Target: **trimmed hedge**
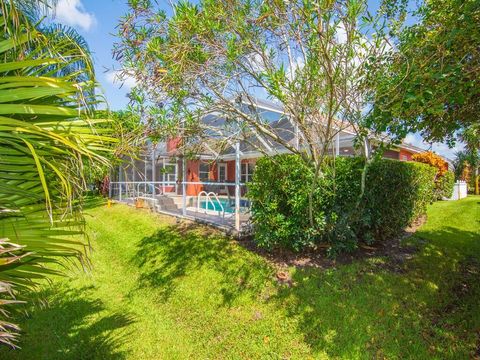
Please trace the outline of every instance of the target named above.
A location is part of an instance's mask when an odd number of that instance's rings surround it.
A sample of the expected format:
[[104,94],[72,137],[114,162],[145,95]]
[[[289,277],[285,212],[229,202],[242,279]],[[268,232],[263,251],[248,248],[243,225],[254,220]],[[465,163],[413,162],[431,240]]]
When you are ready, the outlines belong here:
[[455,183],[455,174],[451,171],[447,171],[441,176],[437,178],[435,192],[435,196],[437,200],[441,200],[445,198],[449,199],[450,198],[452,197],[454,185]]
[[314,227],[309,222],[309,197],[313,176],[313,168],[309,166],[297,155],[279,155],[261,158],[257,162],[253,180],[249,185],[249,196],[252,201],[252,219],[255,225],[255,240],[258,245],[266,248],[283,247],[298,251],[322,243],[328,243],[332,255],[339,252],[355,250],[359,241],[370,243],[383,240],[396,235],[406,226],[426,211],[427,204],[433,200],[435,168],[424,164],[382,159],[374,160],[367,169],[365,194],[359,202],[361,176],[365,161],[361,158],[347,158],[343,157],[327,160],[336,163],[325,165],[312,196],[314,213]]
[[360,233],[366,241],[381,241],[397,235],[406,227],[422,215],[426,213],[427,205],[434,200],[434,195],[436,168],[425,164],[413,162],[403,162],[395,160],[381,159],[372,162],[367,170],[366,189],[364,197],[362,213],[362,221]]

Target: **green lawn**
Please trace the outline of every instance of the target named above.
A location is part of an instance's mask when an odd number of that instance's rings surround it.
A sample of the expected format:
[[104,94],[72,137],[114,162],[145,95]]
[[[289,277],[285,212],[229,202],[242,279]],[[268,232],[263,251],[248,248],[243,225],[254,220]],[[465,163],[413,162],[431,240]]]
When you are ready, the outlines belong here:
[[[24,331],[20,351],[0,350],[0,359],[203,359],[286,358],[405,359],[448,358],[469,359],[480,353],[480,197],[471,197],[462,201],[436,203],[429,209],[428,222],[408,242],[421,248],[417,254],[400,267],[391,267],[383,258],[371,258],[327,270],[309,269],[290,269],[294,282],[292,287],[279,285],[274,279],[275,271],[260,257],[205,228],[176,225],[174,220],[119,205],[112,208],[100,207],[89,210],[88,225],[94,250],[91,255],[93,268],[87,275],[79,269],[72,270],[68,278],[55,279],[39,291],[39,303],[20,321]],[[50,304],[40,304],[47,297]]]

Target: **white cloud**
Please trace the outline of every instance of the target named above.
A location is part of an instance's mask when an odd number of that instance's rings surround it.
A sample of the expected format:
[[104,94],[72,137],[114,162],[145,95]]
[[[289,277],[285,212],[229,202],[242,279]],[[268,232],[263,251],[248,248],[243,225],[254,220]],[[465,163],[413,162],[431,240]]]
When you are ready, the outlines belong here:
[[127,89],[131,89],[137,85],[137,83],[134,77],[130,75],[123,73],[118,70],[113,70],[108,72],[107,72],[105,76],[106,80],[113,85],[121,85],[127,88]]
[[464,143],[458,142],[453,148],[449,148],[447,144],[443,143],[435,143],[431,144],[425,141],[419,133],[415,133],[413,134],[408,134],[404,141],[409,144],[419,147],[426,150],[431,150],[451,160],[455,159],[455,153],[464,149]]
[[59,0],[57,5],[55,9],[55,15],[59,22],[75,27],[77,26],[86,31],[90,30],[96,23],[96,19],[94,14],[87,12],[84,7],[81,0]]

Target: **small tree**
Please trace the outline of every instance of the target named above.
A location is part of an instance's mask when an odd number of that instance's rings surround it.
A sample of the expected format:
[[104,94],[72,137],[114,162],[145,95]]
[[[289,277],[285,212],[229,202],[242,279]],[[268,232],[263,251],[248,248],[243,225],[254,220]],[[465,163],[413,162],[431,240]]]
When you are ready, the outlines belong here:
[[[118,36],[120,40],[115,47],[114,53],[123,66],[123,74],[135,77],[138,85],[131,94],[134,105],[149,124],[158,124],[164,137],[182,136],[183,147],[200,145],[219,150],[240,139],[249,142],[263,152],[271,153],[275,143],[302,157],[306,163],[314,165],[315,173],[311,186],[312,193],[321,174],[321,168],[337,134],[347,128],[356,134],[357,141],[365,156],[369,158],[368,133],[364,125],[365,115],[371,107],[374,80],[385,66],[390,47],[384,35],[384,20],[380,13],[375,17],[369,13],[365,0],[335,1],[320,0],[299,2],[283,1],[227,1],[201,0],[197,4],[182,2],[172,6],[171,15],[157,9],[148,1],[131,1],[129,13],[120,21]],[[258,97],[267,98],[282,105],[286,120],[292,124],[291,137],[294,141],[280,135],[278,129],[261,116],[255,105]],[[227,121],[221,129],[202,119],[209,114],[221,114]],[[310,205],[309,218],[313,227],[314,219]],[[261,138],[259,142],[251,142],[252,137]]]
[[112,137],[121,141],[116,142],[113,147],[111,152],[107,156],[109,162],[100,167],[97,163],[93,166],[88,162],[86,162],[84,169],[86,183],[94,186],[95,190],[104,196],[108,195],[111,170],[123,161],[121,157],[127,157],[125,156],[135,157],[141,148],[144,146],[145,138],[152,135],[147,132],[145,126],[141,122],[139,116],[127,110],[120,111],[98,110],[93,114],[95,119],[110,119],[109,123],[97,125],[97,132],[108,130]]

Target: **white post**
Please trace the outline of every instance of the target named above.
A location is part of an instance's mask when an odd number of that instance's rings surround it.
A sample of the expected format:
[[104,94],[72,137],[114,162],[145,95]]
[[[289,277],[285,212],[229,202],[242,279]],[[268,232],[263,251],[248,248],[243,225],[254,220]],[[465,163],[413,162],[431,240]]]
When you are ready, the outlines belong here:
[[187,181],[186,176],[187,171],[186,168],[186,160],[184,155],[182,158],[182,212],[183,216],[186,216],[187,215],[186,210],[186,179]]
[[[135,188],[135,163],[133,159],[132,160],[132,178],[133,184],[132,182],[133,186],[133,196],[136,197],[135,194],[136,189]],[[128,185],[127,184],[127,189],[128,189]],[[128,190],[127,191],[127,196],[128,194]]]
[[122,181],[123,177],[122,174],[123,166],[121,165],[119,165],[119,185],[118,183],[119,189],[119,200],[121,203],[122,199],[122,190],[123,186]]
[[240,229],[240,184],[241,174],[240,151],[240,143],[237,141],[235,145],[235,228],[238,232]]
[[300,142],[299,129],[298,124],[295,124],[295,148],[298,150],[300,150]]
[[340,132],[338,132],[336,136],[335,153],[336,156],[339,156],[340,154]]
[[152,185],[153,191],[152,196],[155,197],[156,195],[155,185],[156,179],[156,145],[152,147],[152,154],[151,158],[152,164]]
[[147,196],[147,173],[148,175],[147,166],[147,156],[144,156],[144,193],[145,191],[144,196]]
[[[162,163],[162,194],[165,195],[165,164],[166,158],[163,158]],[[175,189],[174,191],[176,195],[178,192],[178,185],[175,185],[174,188]]]

